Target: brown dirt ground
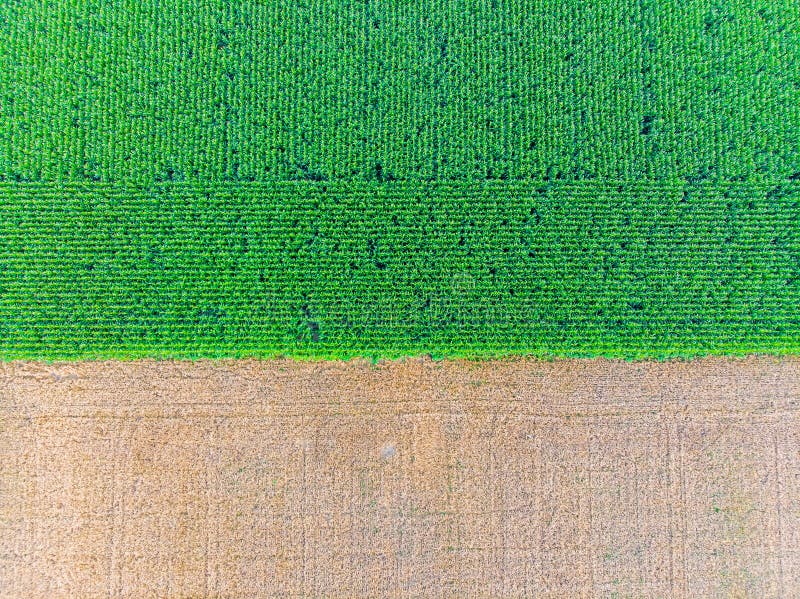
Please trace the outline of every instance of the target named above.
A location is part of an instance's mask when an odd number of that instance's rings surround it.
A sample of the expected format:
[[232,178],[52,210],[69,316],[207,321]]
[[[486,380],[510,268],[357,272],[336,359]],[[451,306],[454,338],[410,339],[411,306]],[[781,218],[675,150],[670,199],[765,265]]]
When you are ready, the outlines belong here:
[[385,363],[258,361],[39,363],[0,363],[0,594],[4,597],[255,597],[278,596],[391,597],[405,596],[500,597],[800,597],[800,358],[711,359],[686,362],[553,361],[517,360],[483,362],[412,360]]

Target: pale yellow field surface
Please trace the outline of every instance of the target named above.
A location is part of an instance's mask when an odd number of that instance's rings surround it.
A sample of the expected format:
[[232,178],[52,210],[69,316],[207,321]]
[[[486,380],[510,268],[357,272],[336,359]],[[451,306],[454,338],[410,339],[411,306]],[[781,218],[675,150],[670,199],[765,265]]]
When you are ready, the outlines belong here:
[[553,361],[515,360],[485,362],[412,360],[384,363],[263,361],[12,363],[0,364],[0,596],[18,598],[111,597],[799,597],[800,586],[800,358],[715,358],[684,362]]

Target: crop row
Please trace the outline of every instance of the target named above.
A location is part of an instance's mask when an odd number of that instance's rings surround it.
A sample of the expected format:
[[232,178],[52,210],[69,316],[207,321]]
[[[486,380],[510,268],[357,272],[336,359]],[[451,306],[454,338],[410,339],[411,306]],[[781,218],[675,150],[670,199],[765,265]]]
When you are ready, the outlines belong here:
[[798,351],[800,325],[800,185],[726,189],[634,186],[617,189],[566,184],[552,190],[494,185],[491,193],[474,195],[436,186],[402,194],[387,186],[367,184],[321,193],[322,183],[268,191],[266,186],[228,185],[197,190],[179,184],[154,190],[98,185],[76,190],[21,184],[0,186],[0,354],[5,357],[78,357],[114,355],[396,355],[425,352],[474,355],[498,352],[604,355],[674,355],[744,351]]
[[302,2],[203,0],[18,0],[0,5],[0,181],[312,181],[547,180],[660,179],[772,181],[800,177],[800,4],[794,0],[769,1],[651,0],[309,0]]

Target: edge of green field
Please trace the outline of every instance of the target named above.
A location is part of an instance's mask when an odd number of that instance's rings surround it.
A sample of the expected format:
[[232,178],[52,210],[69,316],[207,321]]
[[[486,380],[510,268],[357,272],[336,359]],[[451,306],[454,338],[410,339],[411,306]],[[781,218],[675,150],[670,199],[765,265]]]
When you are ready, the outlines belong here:
[[787,357],[800,355],[800,345],[777,349],[769,347],[760,351],[749,347],[739,348],[727,348],[717,351],[702,350],[688,351],[684,348],[676,348],[675,352],[655,352],[643,350],[631,351],[620,349],[609,352],[568,352],[556,353],[544,352],[506,351],[486,352],[412,351],[393,353],[290,353],[238,350],[234,351],[216,350],[209,352],[199,351],[175,353],[168,353],[147,349],[137,351],[65,354],[41,353],[3,354],[0,358],[2,362],[26,361],[46,363],[72,362],[127,361],[146,360],[171,361],[236,360],[274,360],[287,359],[303,362],[347,361],[365,359],[374,364],[386,361],[400,361],[417,358],[428,358],[435,362],[446,360],[488,361],[495,360],[536,359],[544,361],[552,361],[566,359],[604,359],[634,362],[647,361],[668,361],[683,360],[688,361],[709,357],[742,358],[754,356]]

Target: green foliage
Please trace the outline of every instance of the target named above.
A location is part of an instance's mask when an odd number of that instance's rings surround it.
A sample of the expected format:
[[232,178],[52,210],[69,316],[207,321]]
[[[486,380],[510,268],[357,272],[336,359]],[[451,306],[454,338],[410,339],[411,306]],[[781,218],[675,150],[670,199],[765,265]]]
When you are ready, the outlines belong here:
[[715,185],[562,183],[533,188],[526,183],[441,184],[353,184],[300,182],[279,184],[122,186],[8,184],[0,187],[2,258],[0,262],[0,356],[58,358],[147,355],[192,357],[287,354],[306,357],[391,356],[426,353],[437,356],[501,354],[655,356],[753,352],[795,353],[800,347],[800,184],[773,187],[744,184]]
[[798,352],[800,339],[800,4],[794,0],[169,0],[21,0],[0,3],[0,358],[72,358],[83,357],[290,355],[301,357],[499,354],[673,356],[703,353]]
[[3,123],[0,133],[0,177],[10,181],[97,180],[107,182],[345,180],[658,180],[678,178],[774,182],[800,173],[800,3],[792,0],[337,0],[274,1],[231,0],[17,0],[0,6],[0,83]]

